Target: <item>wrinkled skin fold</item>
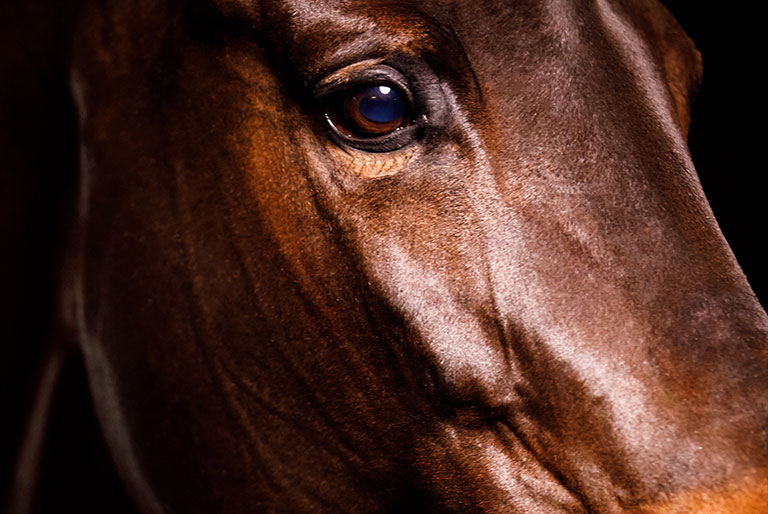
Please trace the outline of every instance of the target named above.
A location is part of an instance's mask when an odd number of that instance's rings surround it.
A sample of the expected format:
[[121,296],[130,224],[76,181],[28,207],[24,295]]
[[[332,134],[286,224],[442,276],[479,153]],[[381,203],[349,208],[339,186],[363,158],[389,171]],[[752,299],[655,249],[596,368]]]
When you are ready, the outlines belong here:
[[[70,273],[64,286],[65,318],[85,358],[98,416],[123,479],[143,513],[349,512],[573,513],[676,512],[759,513],[768,502],[766,318],[721,234],[702,192],[686,146],[691,93],[702,71],[695,47],[664,8],[653,0],[540,0],[456,2],[233,0],[102,2],[84,0],[78,10],[70,76],[79,124],[79,202],[68,254]],[[326,84],[338,87],[374,66],[387,66],[402,76],[421,116],[419,136],[395,149],[363,152],[328,136],[320,93]]]

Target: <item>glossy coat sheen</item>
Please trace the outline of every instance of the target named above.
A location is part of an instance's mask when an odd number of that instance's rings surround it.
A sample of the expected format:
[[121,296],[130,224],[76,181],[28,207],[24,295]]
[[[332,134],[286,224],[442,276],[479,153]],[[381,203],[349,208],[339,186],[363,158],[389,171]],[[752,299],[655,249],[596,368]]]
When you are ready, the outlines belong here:
[[[754,514],[768,512],[768,322],[711,215],[686,148],[690,94],[700,77],[700,55],[667,11],[654,0],[523,0],[423,1],[242,0],[105,2],[84,0],[78,10],[70,75],[79,123],[79,202],[64,288],[65,318],[83,351],[100,421],[123,479],[143,513],[300,513],[677,513]],[[328,135],[319,96],[328,84],[340,89],[371,67],[383,64],[402,74],[415,101],[421,134],[397,150],[363,151],[345,146]]]

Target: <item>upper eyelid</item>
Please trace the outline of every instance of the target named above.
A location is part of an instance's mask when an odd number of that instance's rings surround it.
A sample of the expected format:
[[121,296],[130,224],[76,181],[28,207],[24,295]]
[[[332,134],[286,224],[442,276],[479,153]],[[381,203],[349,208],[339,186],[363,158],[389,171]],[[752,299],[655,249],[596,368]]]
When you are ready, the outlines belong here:
[[377,82],[390,82],[394,84],[408,96],[409,101],[413,101],[408,80],[397,70],[384,64],[382,59],[371,59],[355,63],[330,74],[318,82],[313,88],[315,96],[319,98],[341,91],[353,86]]

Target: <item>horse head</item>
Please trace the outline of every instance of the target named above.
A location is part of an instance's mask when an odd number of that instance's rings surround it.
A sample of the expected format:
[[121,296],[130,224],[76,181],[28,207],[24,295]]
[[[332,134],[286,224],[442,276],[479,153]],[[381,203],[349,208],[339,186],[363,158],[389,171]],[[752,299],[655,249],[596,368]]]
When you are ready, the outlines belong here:
[[64,313],[85,360],[101,425],[125,483],[144,512],[649,512],[758,513],[768,504],[766,316],[742,274],[705,200],[686,145],[692,91],[701,75],[699,53],[668,12],[653,0],[394,1],[214,0],[170,3],[146,0],[120,3],[81,2],[71,63],[71,85],[79,122],[79,201],[71,235]]

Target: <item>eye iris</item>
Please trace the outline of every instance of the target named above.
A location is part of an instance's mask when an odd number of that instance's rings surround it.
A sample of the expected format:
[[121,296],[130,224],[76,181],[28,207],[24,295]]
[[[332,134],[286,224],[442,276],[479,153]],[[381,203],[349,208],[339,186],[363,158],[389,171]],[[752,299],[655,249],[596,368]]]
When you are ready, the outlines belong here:
[[345,97],[343,108],[346,129],[353,133],[357,133],[363,136],[376,136],[383,135],[410,124],[409,110],[408,106],[402,97],[394,88],[384,85],[374,85],[364,87]]

